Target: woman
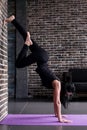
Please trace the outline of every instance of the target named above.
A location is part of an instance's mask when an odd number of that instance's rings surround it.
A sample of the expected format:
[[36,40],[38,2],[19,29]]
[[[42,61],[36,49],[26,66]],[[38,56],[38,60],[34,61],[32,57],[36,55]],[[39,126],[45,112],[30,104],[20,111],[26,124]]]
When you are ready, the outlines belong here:
[[[71,121],[64,118],[61,114],[61,105],[60,98],[61,84],[60,80],[53,74],[51,70],[50,71],[47,64],[48,60],[48,55],[46,51],[44,49],[37,45],[37,43],[30,38],[30,33],[25,31],[23,27],[17,22],[14,15],[13,15],[3,21],[6,22],[11,22],[13,24],[23,37],[24,41],[24,45],[21,51],[18,56],[17,60],[16,61],[16,67],[18,68],[22,68],[30,65],[34,63],[37,63],[37,67],[36,71],[39,75],[41,78],[43,85],[47,87],[48,88],[53,88],[53,95],[54,107],[54,111],[55,115],[58,119],[59,122],[63,122],[66,123],[71,122]],[[26,56],[28,49],[29,48],[31,52],[32,53],[27,56],[27,54]]]

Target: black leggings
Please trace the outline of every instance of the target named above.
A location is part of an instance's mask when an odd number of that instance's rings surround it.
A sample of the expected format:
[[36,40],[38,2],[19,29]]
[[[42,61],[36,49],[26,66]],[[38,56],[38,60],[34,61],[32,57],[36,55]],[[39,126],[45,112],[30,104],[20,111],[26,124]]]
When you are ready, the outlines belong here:
[[[22,68],[26,66],[28,66],[36,62],[37,62],[37,65],[40,66],[43,64],[45,64],[48,60],[48,55],[46,51],[42,48],[39,46],[38,45],[33,39],[31,39],[33,43],[33,45],[31,45],[28,47],[25,43],[21,51],[18,56],[17,60],[16,61],[16,67],[18,68]],[[24,28],[20,25],[16,19],[15,18],[12,22],[12,23],[20,33],[22,36],[24,40],[24,42],[25,42],[27,35],[27,33]],[[30,49],[31,53],[27,56],[27,52],[29,48]]]

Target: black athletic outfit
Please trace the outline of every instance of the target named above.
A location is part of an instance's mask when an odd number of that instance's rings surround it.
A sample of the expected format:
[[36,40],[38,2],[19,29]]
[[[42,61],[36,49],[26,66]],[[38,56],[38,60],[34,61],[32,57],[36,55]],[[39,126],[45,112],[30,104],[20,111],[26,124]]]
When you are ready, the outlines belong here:
[[[39,75],[41,77],[42,83],[45,87],[50,88],[52,88],[52,81],[58,79],[56,80],[60,80],[55,76],[57,75],[53,74],[51,70],[49,70],[47,62],[49,57],[48,58],[48,53],[42,48],[39,46],[38,45],[35,41],[32,40],[34,39],[31,39],[33,43],[32,45],[28,46],[25,44],[24,45],[21,51],[18,56],[17,60],[16,61],[16,67],[18,68],[22,68],[26,66],[28,66],[36,62],[37,63],[37,67],[36,71]],[[14,19],[12,22],[12,23],[17,29],[23,37],[24,41],[26,40],[27,33],[21,25]],[[30,50],[31,50],[31,54],[30,54],[27,56],[28,47]]]

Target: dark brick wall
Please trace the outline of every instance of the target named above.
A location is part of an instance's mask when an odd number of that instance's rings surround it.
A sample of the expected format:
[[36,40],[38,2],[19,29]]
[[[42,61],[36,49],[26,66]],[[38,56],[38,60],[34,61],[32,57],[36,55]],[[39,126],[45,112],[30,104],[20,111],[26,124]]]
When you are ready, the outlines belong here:
[[4,118],[7,114],[8,112],[8,55],[7,51],[8,53],[7,46],[7,28],[6,24],[4,27],[3,24],[3,20],[6,16],[7,18],[7,0],[0,0],[0,120]]
[[[86,0],[32,0],[27,0],[27,27],[29,30],[32,36],[37,42],[37,43],[48,51],[50,57],[48,62],[49,66],[53,72],[61,78],[63,72],[69,71],[67,70],[70,68],[76,67],[81,68],[86,68],[87,66],[87,4]],[[39,77],[34,70],[35,70],[36,66],[36,64],[35,64],[30,67],[28,67],[28,84],[29,92],[33,94],[31,95],[42,95],[42,91],[43,92],[48,95],[49,95],[49,90],[44,92],[41,88],[41,82]]]
[[[61,78],[63,72],[67,72],[69,68],[77,67],[80,68],[86,68],[87,66],[87,15],[87,2],[82,0],[23,0],[21,3],[21,0],[17,0],[16,3],[17,6],[15,11],[15,7],[11,8],[12,12],[16,11],[15,12],[17,18],[22,25],[25,26],[26,22],[26,8],[27,10],[27,30],[29,30],[31,34],[32,38],[34,38],[38,43],[40,45],[48,51],[49,55],[49,60],[48,64],[51,70],[57,75]],[[41,81],[38,75],[34,70],[36,69],[36,64],[34,64],[26,69],[18,70],[17,69],[16,78],[16,89],[17,87],[16,94],[18,95],[22,95],[22,93],[25,89],[25,97],[27,97],[27,78],[28,80],[28,92],[32,94],[33,95],[49,95],[49,97],[51,93],[51,89],[50,91],[41,87]],[[13,73],[11,69],[9,71],[10,77],[11,75],[9,82],[11,83],[12,80],[12,84],[10,84],[9,91],[13,95],[15,85],[14,73],[15,75],[15,67]],[[17,44],[22,41],[22,40],[18,32],[15,34],[17,35],[16,40]],[[17,54],[20,50],[22,46],[18,45],[17,46],[16,50]],[[9,4],[9,10],[11,6]],[[15,65],[12,65],[12,69],[13,67]],[[12,42],[15,42],[13,39]],[[9,0],[10,2],[13,0]],[[11,52],[10,50],[9,48],[9,52]],[[11,62],[15,62],[15,60]],[[22,3],[25,2],[24,4]],[[11,49],[11,44],[10,47]]]

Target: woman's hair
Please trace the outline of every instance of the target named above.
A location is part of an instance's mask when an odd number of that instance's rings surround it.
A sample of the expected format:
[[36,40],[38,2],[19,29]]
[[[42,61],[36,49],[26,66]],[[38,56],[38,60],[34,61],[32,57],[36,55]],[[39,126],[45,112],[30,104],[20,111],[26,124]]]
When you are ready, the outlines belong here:
[[[75,87],[73,83],[72,84],[72,79],[71,75],[67,75],[63,80],[61,84],[61,97],[60,95],[61,102],[65,109],[66,108],[67,108],[70,100],[71,100],[75,92]],[[68,94],[71,93],[70,95]]]

